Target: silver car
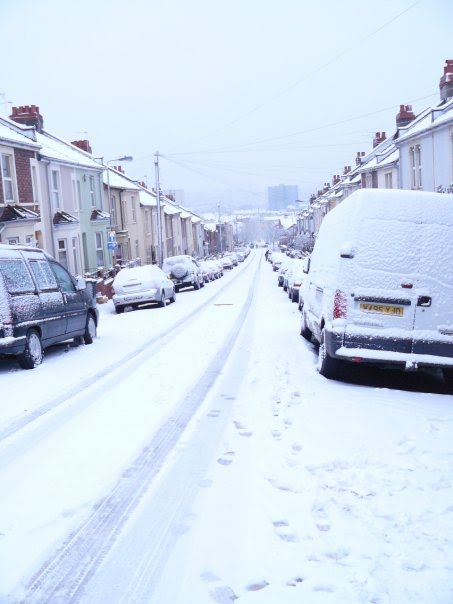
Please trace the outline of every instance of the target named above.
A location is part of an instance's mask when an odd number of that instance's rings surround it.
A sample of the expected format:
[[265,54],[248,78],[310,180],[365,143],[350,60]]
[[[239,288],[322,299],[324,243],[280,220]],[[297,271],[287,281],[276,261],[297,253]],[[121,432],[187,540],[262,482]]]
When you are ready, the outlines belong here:
[[115,309],[118,314],[124,312],[124,309],[128,306],[135,308],[145,304],[154,303],[161,307],[166,306],[167,300],[174,303],[176,299],[175,292],[175,287],[173,283],[167,276],[163,270],[156,265],[146,265],[142,266],[122,269],[116,276],[112,285],[114,293],[113,298]]

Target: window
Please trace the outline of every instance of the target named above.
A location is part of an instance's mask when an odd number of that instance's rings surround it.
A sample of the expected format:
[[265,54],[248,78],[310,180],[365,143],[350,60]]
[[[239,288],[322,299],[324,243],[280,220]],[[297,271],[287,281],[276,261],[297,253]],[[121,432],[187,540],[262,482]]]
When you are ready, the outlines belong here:
[[54,274],[50,268],[50,266],[47,261],[43,260],[30,260],[30,266],[34,276],[41,291],[58,290],[58,285]]
[[24,261],[19,259],[15,260],[1,260],[1,268],[4,281],[8,292],[12,294],[20,294],[33,292],[37,291]]
[[95,235],[96,258],[98,268],[99,267],[103,267],[104,265],[104,252],[103,237],[103,233],[101,232],[96,232]]
[[55,210],[60,208],[60,176],[59,171],[53,169],[51,173],[52,191],[52,197]]
[[110,202],[110,207],[111,223],[112,225],[116,225],[116,197],[113,195],[111,195]]
[[68,256],[66,243],[66,239],[59,239],[58,242],[58,259],[61,264],[67,268],[68,268]]
[[90,190],[91,206],[94,207],[96,206],[95,189],[95,181],[94,176],[90,176],[89,179]]
[[78,209],[77,198],[77,185],[76,180],[73,176],[72,180],[72,184],[73,204],[73,209],[76,210]]
[[77,237],[72,237],[72,249],[73,259],[75,274],[79,274],[80,272],[79,262],[78,255],[78,242]]
[[32,247],[36,247],[36,241],[34,235],[26,235],[25,240],[25,244],[28,246]]
[[128,220],[127,206],[126,199],[124,199],[122,204],[123,206],[123,220],[124,224],[127,224]]
[[19,245],[20,241],[19,242],[19,237],[9,237],[7,240],[8,244],[11,245]]
[[137,240],[135,240],[135,258],[138,258],[139,256],[139,241]]
[[39,186],[38,181],[37,166],[35,165],[31,165],[32,189],[33,187],[33,199],[35,203],[39,203]]
[[62,291],[68,293],[75,292],[76,290],[74,283],[71,277],[67,271],[63,267],[59,265],[54,262],[51,262],[51,265],[54,272],[59,283],[60,287]]
[[385,176],[385,188],[389,189],[393,188],[392,178],[392,174],[390,171],[389,173],[385,173],[384,178]]
[[3,188],[4,200],[5,203],[14,203],[13,173],[13,156],[9,154],[1,154],[1,168]]
[[81,182],[78,178],[77,181],[77,199],[78,209],[81,210],[82,208],[82,203],[81,186]]
[[421,154],[421,150],[420,145],[416,145],[409,148],[410,171],[411,173],[411,189],[422,189],[422,177]]
[[134,196],[132,196],[131,199],[132,217],[132,222],[134,222],[135,223],[137,221],[136,216],[136,200]]

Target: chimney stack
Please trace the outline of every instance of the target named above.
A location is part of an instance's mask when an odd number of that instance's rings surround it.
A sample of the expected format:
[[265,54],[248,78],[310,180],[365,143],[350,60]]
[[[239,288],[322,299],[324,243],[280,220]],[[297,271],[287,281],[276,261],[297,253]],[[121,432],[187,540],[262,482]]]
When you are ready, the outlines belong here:
[[365,155],[365,152],[361,151],[363,152],[357,152],[356,160],[356,164],[357,166],[361,164],[362,163],[362,159]]
[[386,135],[385,132],[376,132],[375,137],[373,140],[373,148],[375,148],[376,147],[386,139]]
[[453,60],[446,60],[446,64],[444,67],[444,75],[440,79],[439,85],[441,101],[446,101],[450,100],[453,96]]
[[344,175],[346,175],[351,172],[351,166],[344,166],[343,176]]
[[334,186],[339,183],[341,179],[340,176],[341,175],[333,175],[333,186]]
[[92,154],[92,149],[90,145],[88,140],[80,140],[76,141],[72,141],[71,144],[90,154]]
[[40,133],[43,129],[43,118],[39,111],[39,107],[35,105],[27,106],[12,107],[12,114],[10,115],[10,119],[20,124],[34,127]]
[[409,124],[415,117],[415,116],[412,110],[412,105],[400,105],[400,110],[396,117],[396,124],[397,128],[403,127]]

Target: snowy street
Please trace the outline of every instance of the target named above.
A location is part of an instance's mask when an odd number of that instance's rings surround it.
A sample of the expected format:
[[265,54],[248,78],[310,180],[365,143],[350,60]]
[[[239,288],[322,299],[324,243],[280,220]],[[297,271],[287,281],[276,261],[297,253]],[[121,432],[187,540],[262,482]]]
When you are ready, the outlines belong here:
[[1,360],[0,456],[0,603],[165,604],[300,604],[447,604],[453,601],[453,402],[437,375],[396,374],[360,369],[348,383],[326,380],[316,372],[317,350],[299,335],[299,311],[277,284],[277,277],[258,248],[244,263],[198,291],[180,291],[174,304],[116,315],[112,302],[99,306],[100,320],[97,339],[91,346],[58,345],[47,351],[42,365],[31,371],[20,370],[13,360]]

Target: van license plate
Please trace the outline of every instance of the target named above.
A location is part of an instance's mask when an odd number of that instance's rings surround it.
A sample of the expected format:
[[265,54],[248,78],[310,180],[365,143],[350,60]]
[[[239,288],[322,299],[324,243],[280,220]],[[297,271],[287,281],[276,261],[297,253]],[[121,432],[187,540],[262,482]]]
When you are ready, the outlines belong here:
[[360,303],[360,310],[370,313],[391,315],[396,316],[403,316],[404,312],[404,307],[398,306],[378,304],[366,303]]
[[124,299],[126,301],[135,301],[143,299],[141,295],[137,295],[133,296],[134,295],[128,295],[130,296],[125,296]]

